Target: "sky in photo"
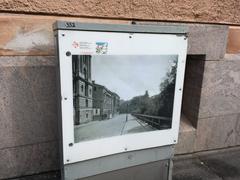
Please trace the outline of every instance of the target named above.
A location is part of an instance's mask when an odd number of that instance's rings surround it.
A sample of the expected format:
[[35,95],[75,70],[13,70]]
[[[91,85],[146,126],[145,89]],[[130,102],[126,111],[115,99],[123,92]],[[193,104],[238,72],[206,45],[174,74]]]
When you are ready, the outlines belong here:
[[166,77],[166,73],[170,70],[173,64],[174,60],[178,60],[176,55],[129,55],[96,55],[92,57],[92,80],[95,80],[96,84],[104,85],[105,87],[119,95],[122,100],[128,100],[136,96],[145,94],[145,91],[148,90],[150,96],[156,95],[160,92],[159,88],[161,83],[164,79]]

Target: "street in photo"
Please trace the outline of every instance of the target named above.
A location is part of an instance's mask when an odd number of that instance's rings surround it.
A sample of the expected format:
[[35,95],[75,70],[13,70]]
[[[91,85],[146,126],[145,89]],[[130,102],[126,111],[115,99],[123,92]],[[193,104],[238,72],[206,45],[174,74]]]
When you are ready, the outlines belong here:
[[171,129],[174,97],[176,75],[177,63],[177,55],[96,55],[92,56],[88,55],[72,55],[73,96],[74,116],[74,131],[75,143],[85,141],[121,135],[167,129]]

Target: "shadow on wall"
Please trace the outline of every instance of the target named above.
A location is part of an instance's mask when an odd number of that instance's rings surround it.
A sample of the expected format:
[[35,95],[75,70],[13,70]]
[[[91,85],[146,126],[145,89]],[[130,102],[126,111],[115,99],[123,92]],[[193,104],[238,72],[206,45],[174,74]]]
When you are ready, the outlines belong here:
[[182,105],[182,112],[192,124],[196,129],[197,127],[198,115],[199,111],[201,94],[203,78],[204,73],[205,61],[206,56],[204,55],[187,55],[186,67],[185,74],[184,87]]

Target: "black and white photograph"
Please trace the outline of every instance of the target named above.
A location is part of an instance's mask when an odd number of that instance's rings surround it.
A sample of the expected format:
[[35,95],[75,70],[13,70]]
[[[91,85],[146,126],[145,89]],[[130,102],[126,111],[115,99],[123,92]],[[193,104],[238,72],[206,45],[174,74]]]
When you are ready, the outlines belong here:
[[178,55],[72,55],[72,69],[73,91],[74,123],[74,135],[75,143],[92,140],[134,133],[138,133],[159,130],[170,129],[172,125],[172,121],[173,107]]

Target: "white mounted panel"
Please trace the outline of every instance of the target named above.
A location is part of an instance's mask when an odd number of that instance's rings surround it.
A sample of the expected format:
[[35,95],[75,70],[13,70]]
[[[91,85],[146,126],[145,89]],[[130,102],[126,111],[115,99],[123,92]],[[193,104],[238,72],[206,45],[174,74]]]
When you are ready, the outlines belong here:
[[[116,28],[112,25],[100,26],[91,24],[89,29],[87,24],[82,25],[78,30],[78,24],[73,23],[64,28],[56,28],[57,34],[60,77],[62,132],[63,160],[64,164],[69,164],[119,153],[176,144],[177,143],[180,119],[183,83],[186,59],[187,43],[186,35],[182,30],[178,33],[172,30],[167,34],[167,30],[162,27],[157,32],[156,27],[140,26],[133,25],[127,26]],[[163,94],[167,92],[167,88],[173,88],[169,96],[174,98],[167,100]],[[98,99],[99,93],[94,92],[95,87],[99,87],[105,98]],[[145,98],[143,102],[134,106],[134,99],[141,99]],[[119,98],[119,103],[115,108],[114,104],[114,98]],[[100,106],[97,100],[105,102]],[[161,123],[169,119],[169,123]],[[152,31],[149,30],[143,31],[149,27]]]

